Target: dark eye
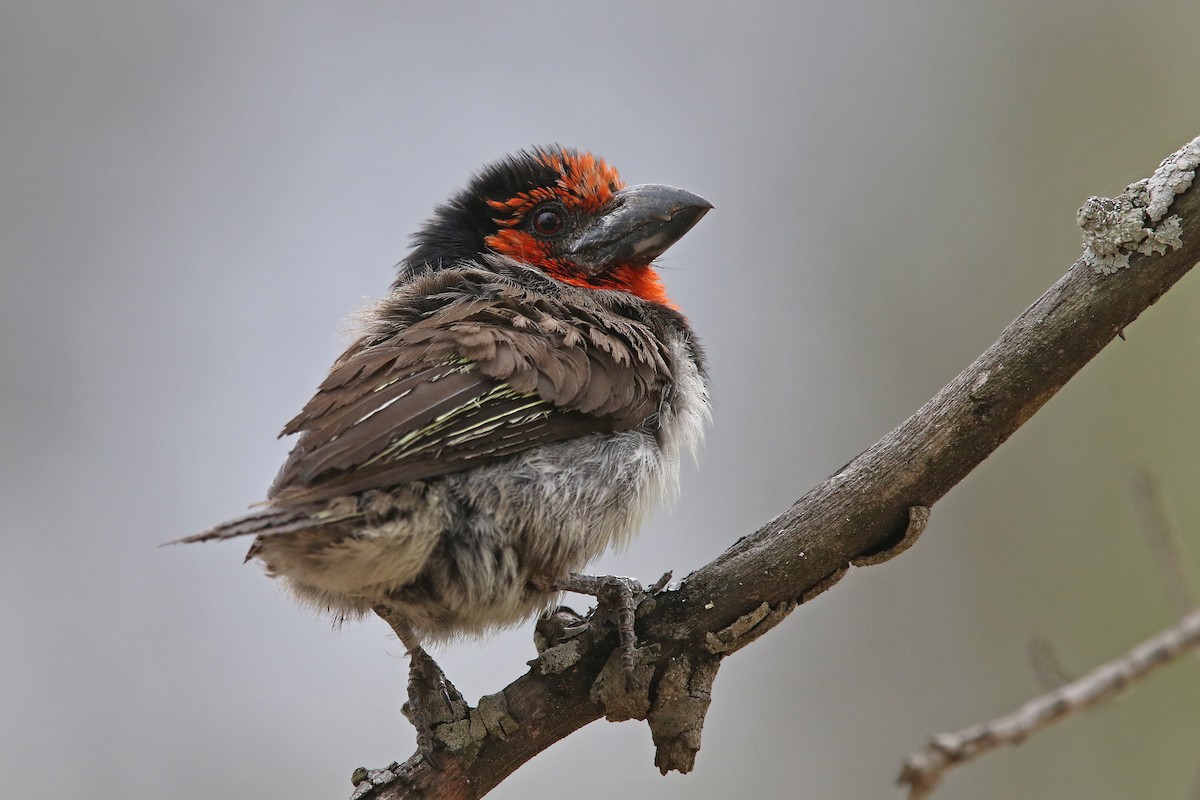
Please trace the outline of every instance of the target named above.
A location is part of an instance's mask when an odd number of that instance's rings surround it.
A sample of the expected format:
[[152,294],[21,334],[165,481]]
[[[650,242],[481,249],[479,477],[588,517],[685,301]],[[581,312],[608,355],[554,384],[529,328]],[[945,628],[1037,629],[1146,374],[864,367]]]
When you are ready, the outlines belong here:
[[558,233],[563,229],[566,219],[566,213],[564,208],[556,203],[546,205],[534,210],[532,214],[532,229],[538,234],[545,237],[549,237]]

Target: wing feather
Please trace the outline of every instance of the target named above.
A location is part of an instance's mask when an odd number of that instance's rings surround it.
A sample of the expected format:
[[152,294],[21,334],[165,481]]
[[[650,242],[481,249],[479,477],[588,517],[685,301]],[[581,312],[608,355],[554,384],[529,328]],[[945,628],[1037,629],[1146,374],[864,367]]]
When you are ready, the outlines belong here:
[[301,434],[269,493],[275,505],[301,504],[426,479],[491,462],[529,448],[589,433],[623,430],[645,424],[656,412],[670,378],[669,359],[649,321],[622,314],[606,314],[590,291],[571,289],[552,299],[510,277],[467,267],[439,272],[396,289],[377,309],[377,323],[337,361],[311,401],[284,429],[283,434]]

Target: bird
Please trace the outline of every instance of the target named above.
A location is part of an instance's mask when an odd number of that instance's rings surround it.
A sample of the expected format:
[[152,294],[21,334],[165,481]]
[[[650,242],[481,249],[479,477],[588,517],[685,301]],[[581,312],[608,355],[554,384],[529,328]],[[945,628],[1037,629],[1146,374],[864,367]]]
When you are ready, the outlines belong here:
[[626,186],[615,168],[590,152],[553,145],[520,150],[482,168],[419,228],[386,296],[362,313],[355,340],[334,363],[315,394],[279,435],[298,437],[262,503],[245,515],[179,541],[191,543],[254,536],[245,560],[256,560],[305,604],[345,621],[375,613],[390,625],[410,655],[409,707],[423,754],[435,748],[421,707],[430,684],[456,694],[423,645],[510,627],[546,611],[564,589],[601,595],[598,582],[581,573],[591,559],[627,541],[651,509],[676,495],[681,458],[699,449],[711,411],[703,350],[688,320],[670,299],[654,261],[700,220],[713,205],[692,192],[661,184]]

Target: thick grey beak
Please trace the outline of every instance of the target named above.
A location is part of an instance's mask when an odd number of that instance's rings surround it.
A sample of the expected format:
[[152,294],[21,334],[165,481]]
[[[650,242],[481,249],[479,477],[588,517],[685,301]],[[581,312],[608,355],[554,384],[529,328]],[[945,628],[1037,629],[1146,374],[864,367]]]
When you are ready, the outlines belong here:
[[713,206],[705,199],[693,193],[671,186],[650,184],[629,187],[616,193],[608,210],[592,224],[583,228],[576,239],[567,245],[566,252],[573,262],[590,275],[595,276],[618,264],[647,265],[688,232]]

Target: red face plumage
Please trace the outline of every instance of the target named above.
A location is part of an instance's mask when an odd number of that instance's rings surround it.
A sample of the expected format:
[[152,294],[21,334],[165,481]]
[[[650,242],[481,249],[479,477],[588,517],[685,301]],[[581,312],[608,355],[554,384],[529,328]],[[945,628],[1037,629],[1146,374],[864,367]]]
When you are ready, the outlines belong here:
[[584,270],[561,252],[552,236],[540,235],[530,222],[531,214],[542,208],[563,209],[574,225],[584,225],[598,217],[610,206],[616,193],[626,187],[616,169],[588,152],[568,150],[538,150],[536,155],[539,162],[558,174],[553,185],[539,186],[504,200],[489,200],[488,205],[497,213],[493,220],[501,229],[485,239],[486,245],[496,252],[540,268],[552,277],[567,283],[587,288],[625,291],[652,302],[672,306],[657,272],[650,265],[618,262],[606,265],[604,270],[595,275]]

